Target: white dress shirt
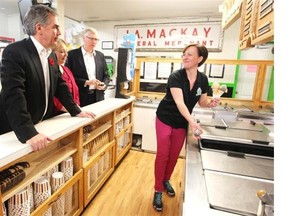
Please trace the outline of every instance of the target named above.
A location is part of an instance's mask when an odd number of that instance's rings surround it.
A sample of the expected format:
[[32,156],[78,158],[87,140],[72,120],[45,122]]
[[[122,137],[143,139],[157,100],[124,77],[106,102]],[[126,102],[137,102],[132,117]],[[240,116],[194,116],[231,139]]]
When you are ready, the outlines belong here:
[[[88,53],[83,47],[81,48],[83,56],[86,69],[88,75],[88,79],[91,80],[97,79],[96,78],[96,69],[95,60],[94,58],[96,54],[96,53],[94,50],[92,53]],[[89,89],[95,89],[95,86],[90,84]]]
[[43,118],[45,116],[48,106],[48,101],[50,86],[49,68],[48,62],[48,58],[52,51],[51,49],[45,49],[32,35],[31,38],[34,44],[35,45],[39,55],[41,62],[43,70],[43,72],[45,83],[45,104],[46,102],[45,110],[43,114]]

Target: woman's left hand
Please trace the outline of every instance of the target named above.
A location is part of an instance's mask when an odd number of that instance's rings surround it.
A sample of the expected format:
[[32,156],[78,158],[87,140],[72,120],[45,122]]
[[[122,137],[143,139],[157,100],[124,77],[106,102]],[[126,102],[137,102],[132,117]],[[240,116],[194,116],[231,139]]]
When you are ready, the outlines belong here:
[[220,100],[219,98],[213,98],[213,97],[210,99],[210,103],[208,105],[209,108],[215,107],[219,104]]
[[93,112],[87,111],[83,111],[81,112],[77,115],[75,116],[79,117],[90,118],[94,119],[96,116]]

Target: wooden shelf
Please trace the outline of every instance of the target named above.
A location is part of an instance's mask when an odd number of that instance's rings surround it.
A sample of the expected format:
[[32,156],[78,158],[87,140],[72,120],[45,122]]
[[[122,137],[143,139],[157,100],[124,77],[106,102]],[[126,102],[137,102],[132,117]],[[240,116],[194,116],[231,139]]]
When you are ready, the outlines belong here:
[[116,135],[116,139],[117,139],[123,135],[124,135],[124,134],[128,129],[132,127],[132,126],[133,125],[131,121],[128,125],[123,128],[123,130],[122,130],[117,134]]
[[83,168],[85,169],[89,168],[87,169],[91,168],[92,164],[96,162],[103,154],[104,153],[106,153],[104,152],[108,150],[106,149],[110,149],[115,144],[115,140],[113,140],[113,141],[104,146],[101,150],[102,151],[100,151],[94,155],[91,156],[88,161],[83,164]]
[[245,49],[250,47],[254,47],[256,45],[260,45],[264,44],[268,42],[272,42],[274,38],[274,0],[243,0],[243,6],[241,18],[240,34],[239,41],[239,49]]
[[116,122],[116,124],[130,114],[131,114],[131,111],[129,110],[124,111],[123,113],[116,115],[115,124]]
[[115,161],[116,165],[117,165],[126,154],[130,149],[132,146],[132,142],[131,142],[127,144],[117,156],[116,159],[116,163]]
[[[124,157],[131,147],[132,145],[132,123],[131,123],[125,127],[120,133],[116,135],[116,141],[115,160],[115,164],[116,166],[123,157]],[[130,142],[125,144],[124,148],[120,150],[119,149],[119,139],[125,135],[128,130],[130,130],[130,135],[129,133],[130,138]]]
[[7,200],[22,189],[33,183],[36,178],[42,175],[47,172],[52,168],[60,163],[65,159],[77,152],[77,148],[75,147],[70,146],[66,146],[61,148],[60,148],[51,154],[51,152],[43,157],[40,157],[32,161],[29,161],[30,165],[30,167],[25,169],[26,176],[25,179],[15,186],[8,191],[2,194],[2,202],[6,201]]
[[223,10],[222,23],[222,27],[224,30],[227,29],[236,21],[241,17],[242,7],[242,0],[225,0],[223,4]]
[[[66,192],[72,188],[73,192],[73,209],[64,215],[80,215],[83,210],[84,206],[88,205],[93,198],[114,171],[117,151],[116,142],[117,137],[115,133],[116,124],[120,123],[123,119],[123,125],[127,125],[118,133],[124,135],[127,130],[129,130],[130,141],[132,138],[132,134],[133,102],[134,98],[126,100],[121,100],[115,99],[115,101],[105,103],[105,101],[98,103],[102,104],[106,111],[101,112],[97,118],[79,125],[76,129],[68,130],[56,139],[50,142],[47,147],[38,151],[27,154],[8,163],[1,167],[1,171],[10,166],[20,162],[28,162],[30,167],[24,169],[26,176],[22,181],[6,192],[0,195],[2,203],[7,202],[7,200],[21,190],[32,184],[37,178],[45,174],[71,155],[73,159],[73,169],[74,173],[73,177],[69,180],[31,213],[31,216],[42,215]],[[89,180],[88,173],[90,169],[94,169],[94,165],[100,166],[100,172]],[[83,163],[83,149],[89,149],[93,154],[87,162]],[[123,158],[132,145],[132,141],[119,153],[119,158]],[[99,110],[99,106],[95,106],[95,110]],[[89,131],[88,136],[83,134]],[[127,116],[130,116],[128,125],[128,120]],[[84,128],[88,126],[92,128]]]
[[272,0],[267,0],[263,1],[257,0],[257,6],[258,12],[257,10],[256,24],[253,36],[251,41],[252,45],[258,45],[265,44],[265,43],[273,41],[274,37],[274,1]]
[[241,18],[240,29],[239,45],[239,49],[241,49],[242,50],[253,46],[251,43],[251,42],[254,32],[256,20],[257,7],[256,6],[255,0],[244,0],[243,2]]
[[73,194],[74,198],[78,205],[73,204],[73,209],[71,210],[69,215],[80,215],[83,210],[84,207],[83,202],[83,195],[82,191],[83,183],[83,170],[80,170],[60,188],[55,192],[36,209],[29,215],[34,216],[42,215],[57,201],[60,196],[65,194],[65,192],[66,192],[75,185],[76,185],[77,191],[76,189],[77,194]]
[[112,122],[110,121],[106,123],[99,126],[92,131],[93,132],[88,133],[88,139],[83,142],[83,146],[84,146],[90,142],[98,136],[107,131],[111,128],[112,128]]
[[[112,141],[114,142],[112,142],[107,145],[98,153],[94,155],[90,158],[88,162],[87,162],[83,165],[84,173],[84,205],[86,206],[92,200],[95,195],[106,181],[113,172],[114,170],[114,156],[115,140]],[[99,162],[103,156],[108,153],[109,155],[109,166],[101,175],[97,177],[96,182],[95,180],[89,188],[89,181],[90,179],[89,174],[89,170]]]

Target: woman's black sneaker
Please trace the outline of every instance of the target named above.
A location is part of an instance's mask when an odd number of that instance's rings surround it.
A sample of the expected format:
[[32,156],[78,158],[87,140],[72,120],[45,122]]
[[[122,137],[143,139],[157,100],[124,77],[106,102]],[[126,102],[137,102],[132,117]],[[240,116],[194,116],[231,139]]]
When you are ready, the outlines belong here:
[[173,188],[168,180],[167,180],[165,181],[164,182],[164,187],[167,192],[169,196],[175,196],[175,192]]
[[162,203],[162,192],[155,192],[154,195],[153,204],[154,208],[158,211],[162,211],[163,204]]

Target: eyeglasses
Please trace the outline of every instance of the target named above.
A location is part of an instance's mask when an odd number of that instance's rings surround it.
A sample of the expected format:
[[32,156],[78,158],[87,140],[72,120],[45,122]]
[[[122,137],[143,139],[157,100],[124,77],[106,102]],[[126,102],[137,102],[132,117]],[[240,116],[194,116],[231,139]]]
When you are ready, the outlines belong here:
[[93,37],[86,36],[89,40],[94,41],[99,41],[101,39],[95,38],[91,38]]

